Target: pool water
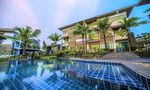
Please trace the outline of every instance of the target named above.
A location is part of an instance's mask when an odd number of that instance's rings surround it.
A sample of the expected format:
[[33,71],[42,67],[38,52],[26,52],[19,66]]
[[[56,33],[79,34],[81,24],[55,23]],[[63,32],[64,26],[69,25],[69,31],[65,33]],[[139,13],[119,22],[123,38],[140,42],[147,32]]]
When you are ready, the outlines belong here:
[[116,90],[123,90],[127,89],[132,90],[146,90],[147,88],[126,68],[121,64],[117,63],[99,62],[91,62],[71,61],[61,61],[57,60],[47,61],[20,61],[16,60],[14,61],[4,62],[0,62],[0,90],[111,90],[109,89]]

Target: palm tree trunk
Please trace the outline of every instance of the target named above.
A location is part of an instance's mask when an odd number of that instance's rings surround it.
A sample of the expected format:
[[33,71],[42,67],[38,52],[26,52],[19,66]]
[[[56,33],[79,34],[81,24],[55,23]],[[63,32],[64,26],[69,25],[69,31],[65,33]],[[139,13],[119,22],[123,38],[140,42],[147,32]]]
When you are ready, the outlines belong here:
[[23,47],[23,58],[27,59],[25,58],[27,58],[26,53],[26,44],[24,44]]
[[104,38],[105,48],[107,51],[107,46],[106,37],[105,33],[102,34],[104,34]]
[[86,43],[86,52],[84,53],[87,53],[87,35],[85,35]]
[[98,31],[98,35],[99,45],[99,51],[100,49],[100,31]]
[[77,45],[76,40],[76,36],[74,36],[75,40],[75,52],[77,49]]
[[82,39],[83,47],[83,53],[85,51],[84,46],[84,35],[82,35]]
[[129,52],[133,51],[131,49],[131,44],[129,32],[128,31],[127,38],[128,36],[128,40]]

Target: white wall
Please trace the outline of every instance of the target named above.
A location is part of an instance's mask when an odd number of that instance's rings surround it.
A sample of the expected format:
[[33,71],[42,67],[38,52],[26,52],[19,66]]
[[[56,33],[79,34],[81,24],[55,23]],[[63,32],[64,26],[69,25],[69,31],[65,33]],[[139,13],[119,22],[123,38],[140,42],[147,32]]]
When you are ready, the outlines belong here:
[[[10,39],[6,39],[2,41],[2,44],[12,44],[12,40]],[[4,33],[4,35],[13,36],[15,34],[11,33]]]

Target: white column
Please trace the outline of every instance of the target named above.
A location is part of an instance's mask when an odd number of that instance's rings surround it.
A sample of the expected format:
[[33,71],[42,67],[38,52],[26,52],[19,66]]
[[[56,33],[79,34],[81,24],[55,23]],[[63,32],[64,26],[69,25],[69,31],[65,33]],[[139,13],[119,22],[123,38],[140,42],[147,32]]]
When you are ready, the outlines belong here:
[[87,51],[89,51],[89,42],[87,45]]
[[87,35],[87,51],[89,51],[89,45],[88,41],[89,39],[89,35]]

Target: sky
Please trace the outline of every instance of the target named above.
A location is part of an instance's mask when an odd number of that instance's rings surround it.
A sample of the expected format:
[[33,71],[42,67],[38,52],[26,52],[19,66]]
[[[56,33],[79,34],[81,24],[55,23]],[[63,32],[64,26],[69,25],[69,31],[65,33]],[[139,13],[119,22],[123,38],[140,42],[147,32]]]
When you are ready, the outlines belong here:
[[[34,29],[41,29],[42,32],[40,36],[38,37],[41,41],[42,43],[43,39],[48,44],[52,43],[51,42],[47,37],[52,33],[56,33],[55,32],[62,34],[62,32],[58,30],[58,28],[75,22],[79,21],[105,13],[110,12],[117,9],[128,6],[134,4],[135,4],[140,0],[0,0],[0,28],[12,28],[16,26],[30,26]],[[136,7],[132,10],[130,17],[136,16],[137,17],[142,17],[142,19],[146,20],[150,20],[143,11],[147,9],[150,5],[148,3],[147,5]],[[131,31],[133,31],[135,35],[139,34],[143,32],[150,32],[150,28],[148,28],[150,25],[150,24],[146,24],[148,25],[142,25],[135,28],[132,28]]]

